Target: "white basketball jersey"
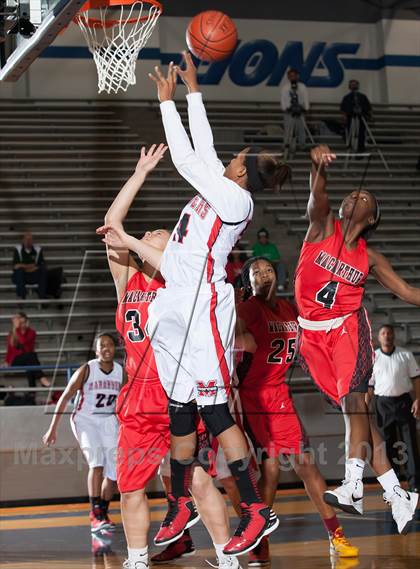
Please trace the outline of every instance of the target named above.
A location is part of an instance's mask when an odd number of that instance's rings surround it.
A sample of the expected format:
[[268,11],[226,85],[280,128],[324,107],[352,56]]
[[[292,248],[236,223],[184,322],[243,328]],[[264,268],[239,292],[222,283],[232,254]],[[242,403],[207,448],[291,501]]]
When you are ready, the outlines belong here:
[[123,368],[119,363],[114,362],[112,370],[108,373],[104,372],[100,367],[99,361],[95,358],[87,362],[89,370],[88,377],[78,395],[75,406],[74,416],[85,415],[108,416],[115,413],[116,402],[123,380]]
[[166,101],[160,104],[164,127],[173,162],[180,174],[199,192],[184,208],[163,254],[160,270],[166,282],[166,287],[193,287],[225,281],[226,275],[225,269],[227,258],[235,244],[245,230],[253,215],[253,203],[251,194],[225,175],[225,167],[218,158],[214,147],[212,134],[200,93],[193,93],[187,96],[190,132],[194,142],[194,150],[191,145],[173,101]]
[[161,263],[161,273],[166,282],[166,286],[194,286],[225,281],[226,275],[225,267],[227,262],[227,258],[237,241],[245,230],[252,217],[252,203],[250,199],[248,215],[242,222],[235,224],[224,223],[211,205],[200,195],[196,195],[182,210],[179,221],[172,233],[165,250]]

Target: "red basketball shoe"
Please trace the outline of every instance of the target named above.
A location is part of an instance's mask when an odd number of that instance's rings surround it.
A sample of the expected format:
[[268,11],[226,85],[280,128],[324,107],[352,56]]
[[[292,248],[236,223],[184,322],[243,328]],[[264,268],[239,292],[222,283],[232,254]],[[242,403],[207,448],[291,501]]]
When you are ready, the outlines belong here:
[[97,517],[93,511],[92,510],[89,514],[91,525],[91,533],[95,533],[107,530],[107,524],[105,519]]
[[258,546],[249,552],[248,567],[265,567],[269,566],[271,562],[270,559],[269,545],[269,541],[268,537],[263,537]]
[[223,550],[223,554],[235,556],[241,555],[253,549],[259,544],[263,537],[268,535],[274,531],[279,525],[279,520],[274,511],[263,503],[253,503],[249,505],[245,503],[240,504],[242,512],[240,523],[234,535],[227,544]]
[[176,498],[172,495],[168,493],[168,499],[169,507],[167,515],[161,525],[160,529],[154,539],[155,545],[160,546],[168,545],[179,539],[183,535],[184,531],[192,526],[199,521],[200,517],[191,498],[185,497]]
[[154,555],[151,559],[152,563],[166,563],[173,560],[177,559],[191,556],[195,554],[196,552],[191,536],[184,534],[175,542],[168,545],[166,549],[160,553]]

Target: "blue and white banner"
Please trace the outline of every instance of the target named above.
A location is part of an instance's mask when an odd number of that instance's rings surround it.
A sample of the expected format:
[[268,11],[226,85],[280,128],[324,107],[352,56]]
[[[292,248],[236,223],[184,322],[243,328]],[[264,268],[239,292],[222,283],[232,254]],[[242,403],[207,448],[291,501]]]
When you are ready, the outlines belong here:
[[[362,90],[375,103],[420,104],[420,21],[383,20],[374,24],[305,22],[270,20],[236,20],[239,38],[236,50],[228,60],[212,64],[201,63],[199,67],[200,79],[206,98],[210,100],[279,101],[280,87],[290,66],[299,69],[301,79],[308,87],[311,102],[338,102],[347,91],[349,78],[359,78]],[[95,65],[77,27],[72,25],[39,58],[17,84],[0,85],[0,97],[19,96],[84,99],[97,97],[97,81]],[[185,48],[185,32],[189,18],[166,18],[162,16],[146,48],[141,52],[137,67],[137,85],[130,87],[127,93],[114,97],[118,99],[155,99],[155,88],[146,75],[157,64],[166,64],[172,60],[177,61],[180,51]],[[180,87],[177,96],[184,97],[184,90]],[[101,95],[99,99],[110,99],[109,95]]]

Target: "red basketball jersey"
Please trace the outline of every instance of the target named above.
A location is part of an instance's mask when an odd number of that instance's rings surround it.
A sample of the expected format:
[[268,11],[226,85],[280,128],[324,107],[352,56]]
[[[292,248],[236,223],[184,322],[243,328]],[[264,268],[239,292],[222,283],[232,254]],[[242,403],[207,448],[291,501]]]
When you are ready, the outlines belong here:
[[148,317],[149,306],[156,296],[156,291],[163,286],[163,282],[156,279],[147,282],[141,271],[137,271],[132,277],[127,284],[126,292],[119,303],[116,314],[116,327],[124,341],[126,353],[125,369],[130,378],[147,379],[155,379],[159,377],[153,352],[146,328]]
[[[296,308],[286,300],[277,300],[276,308],[272,309],[260,297],[254,296],[237,306],[238,317],[244,321],[248,330],[253,336],[257,344],[257,350],[253,355],[248,369],[242,374],[238,371],[243,388],[260,388],[264,386],[277,386],[284,383],[286,373],[293,361],[295,355],[297,331],[298,329]],[[243,368],[247,365],[245,359]]]
[[366,241],[359,238],[356,249],[350,251],[346,249],[340,221],[335,219],[334,233],[323,241],[316,243],[310,243],[304,240],[295,276],[295,296],[300,316],[306,319],[317,321],[333,319],[356,311],[361,307],[364,290],[364,284],[369,272],[369,266]]

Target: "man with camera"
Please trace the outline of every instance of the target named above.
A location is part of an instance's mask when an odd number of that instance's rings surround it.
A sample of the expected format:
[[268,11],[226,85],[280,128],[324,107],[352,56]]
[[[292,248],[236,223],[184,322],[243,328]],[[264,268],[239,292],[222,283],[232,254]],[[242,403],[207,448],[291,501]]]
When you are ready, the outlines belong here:
[[371,105],[367,96],[359,92],[359,82],[353,79],[349,81],[350,93],[343,97],[340,108],[341,112],[344,114],[346,131],[347,143],[351,149],[362,154],[365,150],[366,126],[366,121],[370,120],[371,116]]
[[303,83],[299,81],[299,74],[297,70],[290,68],[287,74],[288,80],[281,90],[281,106],[284,113],[284,144],[286,149],[294,146],[297,140],[299,147],[304,148],[306,141],[306,125],[304,117],[304,113],[309,110],[309,100],[307,88]]

